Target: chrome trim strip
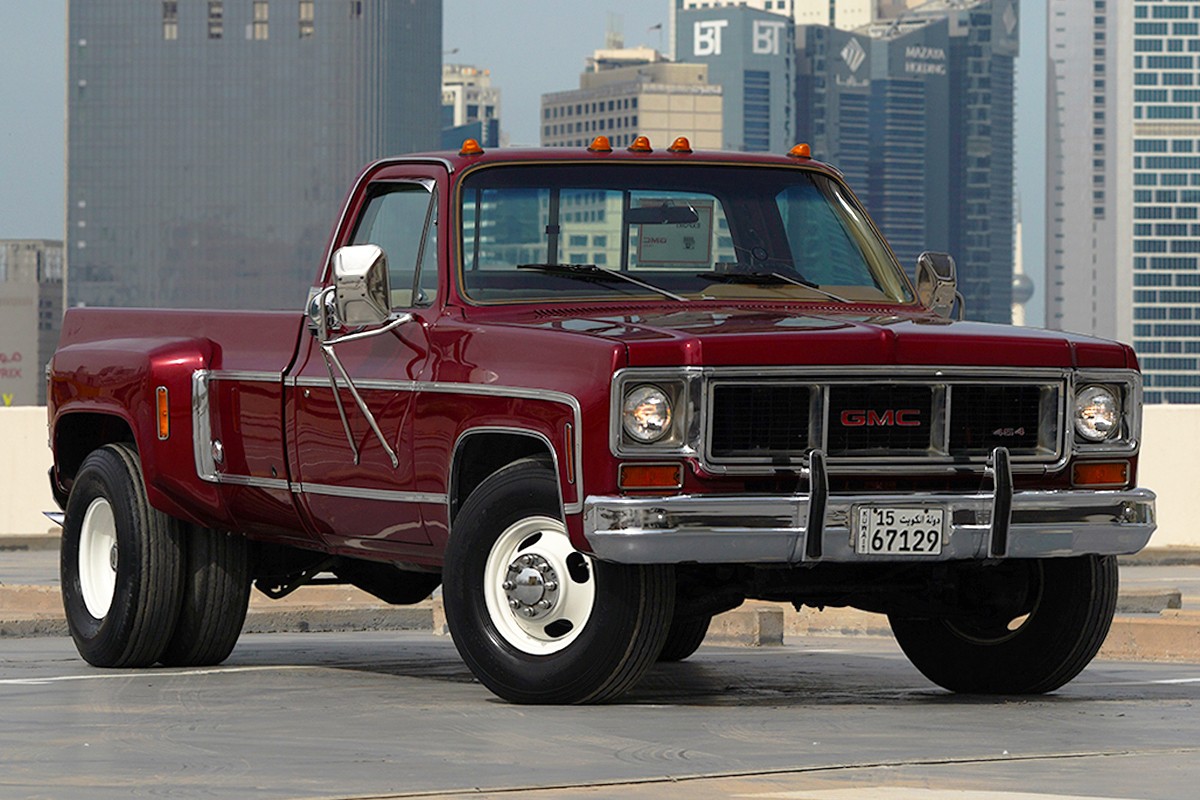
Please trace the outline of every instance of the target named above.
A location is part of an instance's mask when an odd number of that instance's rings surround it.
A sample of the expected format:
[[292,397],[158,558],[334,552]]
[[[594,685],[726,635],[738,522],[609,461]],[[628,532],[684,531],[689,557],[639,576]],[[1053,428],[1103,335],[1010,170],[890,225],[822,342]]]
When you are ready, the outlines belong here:
[[261,488],[288,492],[291,486],[288,480],[284,479],[263,478],[252,476],[219,473],[216,477],[215,483],[257,488]]
[[193,373],[192,382],[193,448],[196,473],[201,480],[213,483],[219,482],[215,462],[212,455],[212,435],[209,402],[209,390],[210,370],[197,370]]
[[[808,557],[806,522],[810,507],[809,496],[682,496],[658,497],[590,496],[585,501],[584,534],[598,558],[623,563],[795,563],[799,561],[905,563],[996,558],[989,552],[995,495],[982,494],[896,494],[828,496],[819,559]],[[1134,553],[1144,547],[1155,528],[1155,493],[1138,488],[1121,491],[1030,491],[1013,493],[1006,554],[1008,558],[1062,557],[1085,554],[1116,555]],[[936,505],[946,509],[947,530],[941,555],[933,557],[865,556],[855,552],[851,524],[851,508],[861,504]]]
[[[416,381],[405,381],[385,379],[355,379],[355,385],[360,388],[387,391],[416,391],[420,384]],[[328,378],[300,377],[290,377],[286,382],[293,387],[315,387],[328,388],[330,384]]]
[[447,500],[446,494],[398,491],[392,490],[379,490],[356,487],[300,482],[291,485],[291,492],[298,494],[308,494],[358,499],[405,503],[426,503],[444,505]]
[[224,380],[234,380],[244,382],[259,382],[280,383],[283,378],[282,373],[278,372],[241,370],[207,370],[209,381]]
[[[576,431],[582,431],[582,410],[580,401],[573,395],[552,390],[498,385],[449,382],[406,381],[371,379],[355,381],[359,388],[386,391],[426,392],[435,393],[502,397],[550,402],[568,406],[571,410]],[[576,473],[576,486],[583,486],[582,436],[576,434],[574,438]],[[288,380],[294,387],[329,387],[328,380],[308,377],[293,377]],[[569,514],[580,513],[583,509],[582,497],[572,503],[564,504],[564,513]],[[551,445],[551,450],[557,462],[557,450]],[[526,429],[514,428],[515,431],[526,432]]]
[[44,516],[57,525],[61,527],[65,525],[65,512],[59,511],[46,511],[48,512],[43,512]]

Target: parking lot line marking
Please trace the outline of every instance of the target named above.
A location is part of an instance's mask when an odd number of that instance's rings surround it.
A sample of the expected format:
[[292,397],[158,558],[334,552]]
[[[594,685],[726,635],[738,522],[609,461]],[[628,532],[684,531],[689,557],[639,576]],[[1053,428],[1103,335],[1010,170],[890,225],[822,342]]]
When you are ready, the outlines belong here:
[[167,677],[271,671],[319,669],[321,668],[305,665],[270,665],[268,666],[252,666],[171,671],[165,670],[142,670],[131,672],[58,676],[0,679],[0,685],[41,685],[62,682],[97,680],[109,680],[126,678]]
[[803,791],[777,791],[734,795],[741,798],[760,798],[764,800],[856,800],[867,796],[874,800],[1121,800],[1117,798],[1102,798],[1092,795],[1085,796],[1037,793],[958,789],[934,789],[923,787],[878,786],[857,786],[853,788]]

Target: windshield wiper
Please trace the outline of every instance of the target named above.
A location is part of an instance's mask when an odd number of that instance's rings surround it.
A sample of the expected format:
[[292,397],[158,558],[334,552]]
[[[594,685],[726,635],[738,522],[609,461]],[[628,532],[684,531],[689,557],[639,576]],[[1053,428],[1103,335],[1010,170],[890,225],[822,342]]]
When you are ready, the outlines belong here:
[[652,291],[674,300],[688,302],[688,298],[676,294],[662,288],[633,277],[625,273],[606,269],[594,264],[565,264],[530,263],[517,265],[517,269],[532,269],[554,274],[585,279],[618,280],[627,282]]
[[809,289],[837,302],[850,303],[851,301],[821,288],[818,284],[799,277],[793,277],[773,271],[737,271],[733,272],[715,272],[697,273],[698,277],[715,282],[766,285],[790,284]]

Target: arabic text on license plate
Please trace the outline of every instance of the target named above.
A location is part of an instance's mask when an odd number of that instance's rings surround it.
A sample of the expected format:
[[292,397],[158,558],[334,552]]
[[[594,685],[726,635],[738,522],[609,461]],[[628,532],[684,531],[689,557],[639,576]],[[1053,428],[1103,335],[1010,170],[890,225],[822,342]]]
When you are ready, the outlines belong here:
[[859,506],[857,510],[856,540],[855,545],[857,554],[880,554],[910,556],[933,556],[941,553],[944,513],[943,508]]

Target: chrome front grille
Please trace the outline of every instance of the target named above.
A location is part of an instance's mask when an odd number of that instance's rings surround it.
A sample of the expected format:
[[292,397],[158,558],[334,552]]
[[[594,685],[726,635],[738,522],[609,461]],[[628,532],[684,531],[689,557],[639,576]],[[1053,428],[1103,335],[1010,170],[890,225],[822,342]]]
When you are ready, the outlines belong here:
[[860,379],[838,377],[823,379],[771,376],[759,380],[727,379],[713,374],[708,384],[705,461],[724,467],[782,465],[801,462],[811,448],[823,449],[832,463],[927,464],[981,464],[996,446],[1005,447],[1017,463],[1054,463],[1063,457],[1063,424],[1065,382],[1061,376],[1042,378],[981,379],[973,376]]

